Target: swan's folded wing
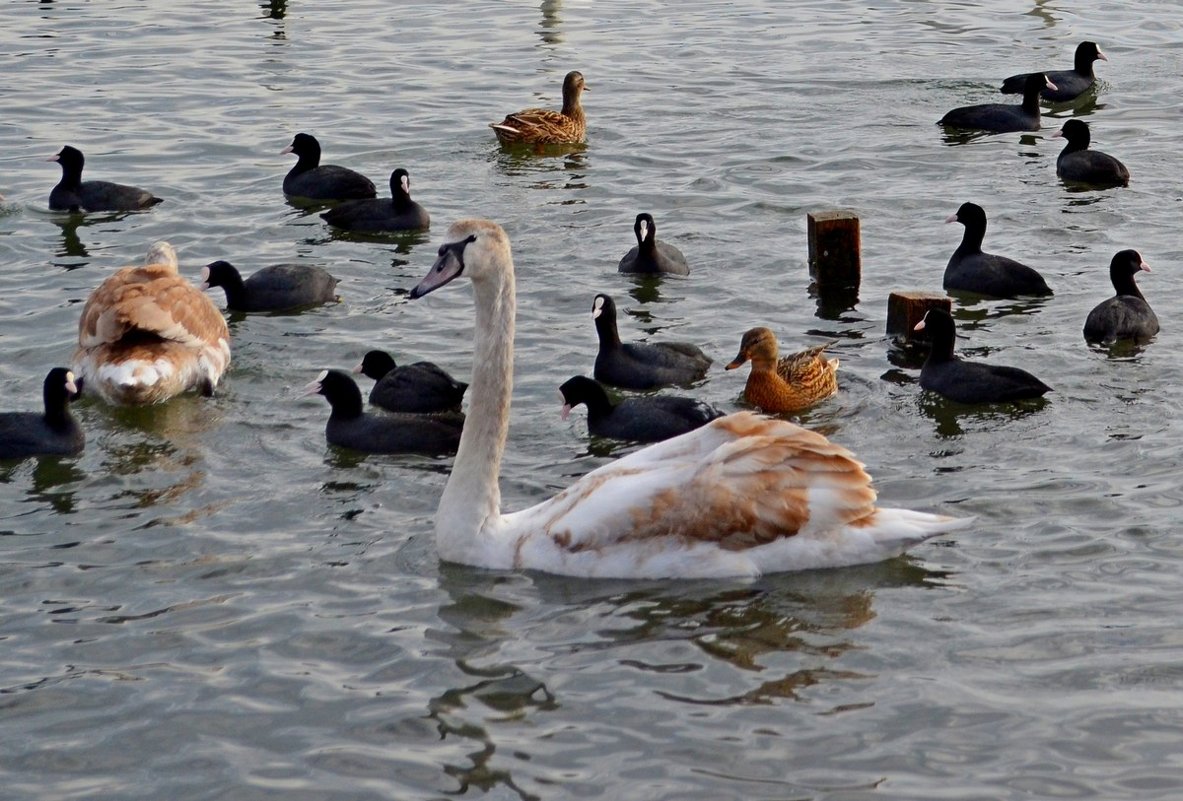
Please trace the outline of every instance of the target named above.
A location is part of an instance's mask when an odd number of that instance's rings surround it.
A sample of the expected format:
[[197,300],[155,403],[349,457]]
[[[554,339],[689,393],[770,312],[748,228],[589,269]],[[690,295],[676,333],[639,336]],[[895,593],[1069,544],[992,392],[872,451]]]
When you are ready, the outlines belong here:
[[594,471],[547,502],[513,515],[515,527],[527,518],[559,546],[573,552],[674,537],[689,544],[708,541],[728,550],[740,550],[801,533],[820,533],[873,516],[875,495],[864,468],[847,450],[810,431],[787,422],[743,413],[723,417],[697,430],[634,453]]
[[140,332],[192,346],[215,343],[220,339],[228,339],[228,330],[222,314],[207,296],[166,265],[150,265],[145,267],[123,268],[106,279],[92,294],[85,305],[79,323],[79,343],[83,348],[113,343],[134,332]]

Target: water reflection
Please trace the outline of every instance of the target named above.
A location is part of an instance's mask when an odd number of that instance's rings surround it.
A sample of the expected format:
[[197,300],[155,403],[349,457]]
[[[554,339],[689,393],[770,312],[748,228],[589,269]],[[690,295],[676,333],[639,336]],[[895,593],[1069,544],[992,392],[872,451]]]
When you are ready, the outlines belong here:
[[265,13],[266,17],[273,20],[282,20],[285,18],[287,9],[287,0],[269,0],[260,4]]
[[[443,627],[428,634],[457,669],[453,685],[428,700],[428,717],[435,722],[441,737],[473,740],[478,747],[466,751],[468,764],[445,764],[441,769],[464,789],[476,786],[487,792],[496,787],[532,799],[522,774],[516,775],[511,751],[523,727],[546,726],[548,714],[564,708],[563,686],[575,694],[566,703],[595,706],[597,697],[626,690],[636,698],[652,697],[663,715],[694,715],[691,706],[739,707],[811,700],[810,688],[837,682],[862,682],[875,676],[842,666],[845,655],[866,650],[866,642],[853,633],[875,618],[875,592],[892,587],[921,587],[945,584],[949,575],[924,568],[905,556],[874,565],[771,576],[754,581],[672,582],[573,579],[545,574],[500,573],[441,563],[439,581],[448,598],[438,611]],[[558,672],[567,679],[559,686],[541,677],[540,659],[549,675]]]
[[562,4],[562,0],[542,0],[540,7],[542,18],[537,33],[545,45],[554,45],[561,44],[564,40],[560,27],[562,23],[559,14]]
[[1021,401],[985,404],[961,404],[932,392],[921,391],[916,398],[919,411],[934,422],[936,435],[943,439],[955,439],[964,435],[967,427],[975,429],[993,431],[1005,428],[1009,424],[1040,412],[1049,404],[1049,400],[1043,397]]

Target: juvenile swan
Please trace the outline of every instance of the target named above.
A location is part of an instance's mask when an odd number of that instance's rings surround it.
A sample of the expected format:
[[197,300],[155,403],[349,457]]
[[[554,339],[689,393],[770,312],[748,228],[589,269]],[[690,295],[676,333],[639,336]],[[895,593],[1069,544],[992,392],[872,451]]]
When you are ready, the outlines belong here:
[[498,569],[532,569],[586,577],[699,577],[754,576],[769,572],[850,565],[881,560],[933,536],[967,526],[970,520],[899,509],[876,508],[868,474],[849,451],[802,427],[747,412],[722,417],[698,429],[638,451],[587,474],[554,497],[519,512],[504,514],[500,510],[499,469],[508,433],[512,387],[515,286],[509,239],[497,224],[483,220],[463,220],[450,226],[434,266],[409,295],[417,299],[463,275],[473,282],[476,311],[474,369],[468,417],[451,474],[440,501],[435,524],[438,553],[445,560]]

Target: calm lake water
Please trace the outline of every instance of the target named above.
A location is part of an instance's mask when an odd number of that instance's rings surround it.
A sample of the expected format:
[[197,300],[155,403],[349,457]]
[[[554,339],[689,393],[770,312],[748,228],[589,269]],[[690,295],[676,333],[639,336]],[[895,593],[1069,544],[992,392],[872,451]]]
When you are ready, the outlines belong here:
[[[186,275],[221,257],[249,272],[282,260],[324,265],[341,279],[342,303],[294,315],[231,316],[234,360],[219,394],[139,410],[78,403],[89,445],[79,458],[0,465],[0,778],[5,799],[842,799],[1177,799],[1183,786],[1183,680],[1180,398],[1183,376],[1178,107],[1183,10],[1174,4],[955,3],[890,0],[803,2],[282,3],[8,2],[0,11],[0,194],[0,408],[35,408],[45,371],[70,359],[80,305],[101,279],[163,237],[177,246]],[[842,390],[801,420],[853,449],[868,465],[885,504],[978,517],[976,527],[880,565],[735,582],[597,582],[459,568],[436,560],[430,523],[450,462],[341,453],[325,445],[326,403],[298,393],[323,367],[351,367],[373,346],[470,374],[471,294],[460,289],[408,303],[448,223],[462,216],[492,216],[512,237],[521,293],[514,415],[502,486],[507,509],[534,503],[624,448],[587,440],[583,413],[559,420],[558,383],[591,370],[596,344],[589,308],[599,290],[617,297],[625,339],[692,339],[718,362],[694,395],[736,409],[745,371],[722,372],[747,327],[770,325],[788,349],[835,338]],[[940,288],[942,270],[962,231],[942,220],[969,199],[991,217],[986,247],[1036,265],[1057,292],[1050,300],[956,303],[962,353],[1032,370],[1056,389],[1043,405],[965,411],[921,392],[916,365],[894,357],[883,332],[889,291]],[[405,166],[435,225],[421,237],[343,237],[283,199],[284,148],[301,129],[320,137],[327,161],[361,169],[383,188],[392,169]],[[1107,54],[1095,100],[1052,112],[1041,133],[949,141],[933,123],[951,106],[996,100],[1001,77],[1032,68],[1066,68],[1080,40],[1095,39]],[[1141,353],[1108,354],[1087,349],[1080,333],[1087,310],[1111,293],[1106,268],[1114,251],[1135,246],[1155,270],[1140,282],[1164,329]],[[865,277],[857,305],[826,310],[807,291],[806,213],[847,207],[862,217]],[[502,152],[486,124],[524,105],[555,105],[567,70],[587,76],[588,148],[547,158]],[[139,184],[167,199],[148,213],[71,219],[46,211],[59,168],[43,160],[69,142],[87,153],[87,177]],[[1075,113],[1092,123],[1095,146],[1120,157],[1134,173],[1130,189],[1070,192],[1054,177],[1058,123]],[[615,273],[642,210],[693,265],[686,280],[635,281]]]

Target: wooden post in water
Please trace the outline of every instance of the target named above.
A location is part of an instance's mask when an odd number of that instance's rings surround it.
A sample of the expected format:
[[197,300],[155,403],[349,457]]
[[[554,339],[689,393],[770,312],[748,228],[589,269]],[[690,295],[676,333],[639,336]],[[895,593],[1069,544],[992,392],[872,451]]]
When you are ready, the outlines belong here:
[[886,331],[888,335],[906,341],[917,339],[927,340],[926,335],[914,333],[914,328],[930,308],[941,308],[951,313],[952,299],[944,294],[919,291],[912,292],[890,292],[888,300]]
[[825,298],[838,295],[857,298],[861,277],[861,242],[859,218],[851,212],[839,211],[810,212],[807,216],[809,263],[810,274],[816,285],[819,297]]

